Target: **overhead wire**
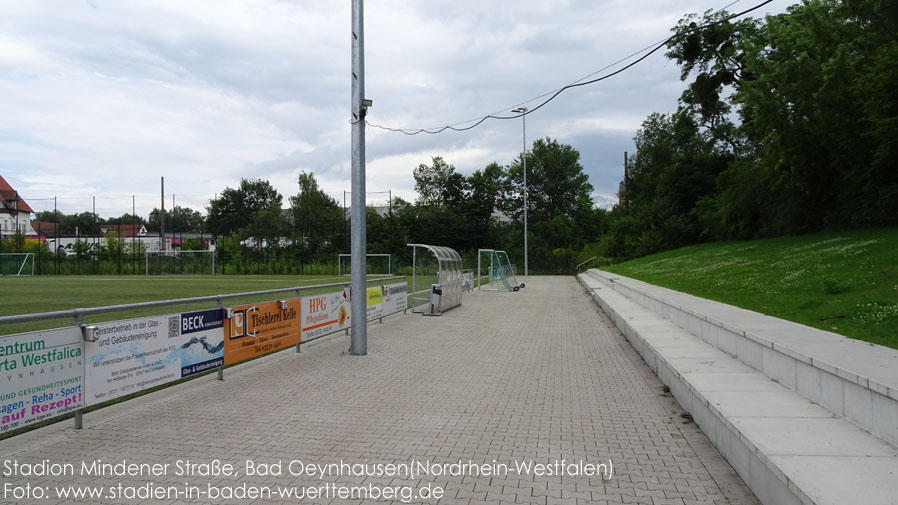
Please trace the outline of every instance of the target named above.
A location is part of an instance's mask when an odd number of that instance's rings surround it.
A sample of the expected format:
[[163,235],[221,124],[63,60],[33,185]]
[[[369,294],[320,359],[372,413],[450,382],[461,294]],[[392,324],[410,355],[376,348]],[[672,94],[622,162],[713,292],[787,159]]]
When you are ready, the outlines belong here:
[[[399,128],[394,128],[372,123],[365,119],[365,125],[387,131],[396,132],[411,136],[423,133],[432,134],[438,134],[448,130],[460,132],[475,128],[489,119],[504,120],[516,119],[532,113],[546,105],[568,89],[590,85],[607,79],[626,71],[644,60],[665,46],[669,41],[686,34],[711,27],[745,15],[773,2],[775,0],[765,0],[757,5],[719,20],[678,32],[614,62],[562,87],[493,113],[484,116],[439,127],[410,130]],[[525,111],[511,115],[498,115],[539,99],[549,97],[538,105]],[[619,64],[644,52],[645,54],[628,64],[612,72],[590,80],[584,80]],[[715,12],[721,12],[742,0],[736,0]],[[350,123],[357,123],[364,120],[361,118]],[[459,127],[460,125],[472,122],[469,126]]]

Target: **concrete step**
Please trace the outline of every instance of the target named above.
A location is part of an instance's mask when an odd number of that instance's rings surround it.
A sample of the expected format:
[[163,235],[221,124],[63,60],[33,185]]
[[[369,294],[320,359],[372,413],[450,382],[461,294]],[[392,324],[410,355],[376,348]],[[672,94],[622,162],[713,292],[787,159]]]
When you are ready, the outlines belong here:
[[623,295],[764,374],[890,443],[898,447],[898,350],[848,338],[844,336],[687,294],[595,269],[586,272],[591,278]]
[[616,282],[604,281],[594,275],[581,274],[579,280],[676,398],[762,503],[769,505],[802,504],[898,504],[898,448],[886,442],[723,350],[637,303],[620,292]]

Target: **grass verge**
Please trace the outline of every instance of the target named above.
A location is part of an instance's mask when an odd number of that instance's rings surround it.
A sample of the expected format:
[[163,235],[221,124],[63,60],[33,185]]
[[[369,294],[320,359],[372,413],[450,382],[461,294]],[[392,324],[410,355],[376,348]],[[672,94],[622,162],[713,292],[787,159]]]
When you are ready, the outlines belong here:
[[877,344],[898,348],[898,228],[889,228],[825,233],[748,241],[703,244],[665,252],[606,267],[608,271],[658,285]]

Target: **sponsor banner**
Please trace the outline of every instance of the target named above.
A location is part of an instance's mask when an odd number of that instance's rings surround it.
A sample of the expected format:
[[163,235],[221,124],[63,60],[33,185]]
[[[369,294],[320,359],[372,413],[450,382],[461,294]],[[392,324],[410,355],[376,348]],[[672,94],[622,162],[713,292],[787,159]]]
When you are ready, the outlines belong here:
[[386,315],[405,310],[407,307],[407,282],[383,285],[383,302],[382,313]]
[[368,287],[366,291],[367,307],[367,320],[370,321],[382,317],[383,313],[383,286]]
[[25,333],[0,337],[0,433],[19,428],[38,421],[72,411],[84,406],[83,363],[84,344],[80,328],[70,327],[58,329]]
[[302,341],[308,340],[346,328],[350,326],[351,306],[346,293],[342,291],[331,293],[302,297]]
[[473,291],[474,287],[474,276],[473,272],[468,272],[463,274],[462,283],[462,292],[468,292]]
[[224,363],[230,365],[257,356],[282,349],[300,343],[301,333],[300,326],[301,300],[297,298],[286,299],[286,308],[282,309],[279,301],[267,302],[230,308],[233,316],[225,321]]
[[85,342],[86,363],[85,370],[86,405],[92,405],[222,366],[223,360],[223,318],[220,308],[202,311],[132,319],[96,324],[96,342]]

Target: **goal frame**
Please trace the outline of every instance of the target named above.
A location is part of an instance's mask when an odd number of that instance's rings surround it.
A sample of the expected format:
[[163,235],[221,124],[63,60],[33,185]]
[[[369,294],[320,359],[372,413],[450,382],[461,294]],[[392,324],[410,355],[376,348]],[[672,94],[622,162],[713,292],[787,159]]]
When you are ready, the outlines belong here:
[[[366,254],[366,264],[367,262],[367,258],[372,257],[386,257],[388,264],[388,273],[384,274],[366,274],[366,278],[368,275],[387,276],[392,276],[393,272],[392,253],[374,253],[372,254]],[[340,253],[338,256],[338,276],[350,276],[352,272],[343,272],[342,263],[341,259],[345,257],[351,259],[351,253]]]
[[145,254],[145,276],[151,276],[149,260],[151,256],[159,257],[160,256],[166,256],[175,257],[185,253],[190,253],[209,254],[211,258],[211,274],[201,274],[204,275],[216,276],[215,249],[202,249],[200,250],[184,250],[162,251],[147,251]]
[[[3,257],[22,257],[22,261],[18,268],[17,273],[8,275],[13,276],[20,276],[27,275],[34,276],[35,266],[35,258],[33,252],[29,252],[27,253],[0,253],[0,260],[1,262]],[[25,269],[28,262],[30,256],[31,263],[30,272]],[[22,274],[24,270],[26,273]]]
[[[506,251],[502,250],[488,249],[478,249],[477,286],[477,290],[498,291],[518,291],[526,285],[522,283],[518,284],[515,271],[515,266],[511,263]],[[487,285],[483,285],[482,266],[482,254],[488,254],[489,262],[487,265],[486,276],[488,279]],[[501,261],[504,257],[505,262]],[[500,285],[498,281],[502,281]]]

